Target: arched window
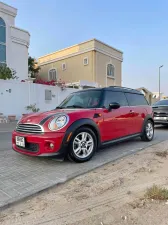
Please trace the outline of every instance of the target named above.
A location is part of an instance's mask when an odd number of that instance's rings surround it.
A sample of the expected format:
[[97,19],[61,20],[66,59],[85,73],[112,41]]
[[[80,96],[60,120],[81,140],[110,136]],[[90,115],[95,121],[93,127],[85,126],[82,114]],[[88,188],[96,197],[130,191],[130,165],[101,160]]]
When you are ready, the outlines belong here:
[[114,78],[115,77],[114,70],[114,66],[112,64],[108,64],[107,67],[107,76]]
[[49,72],[49,80],[51,81],[52,80],[56,81],[57,80],[57,76],[56,69],[50,69]]
[[6,63],[6,25],[3,19],[0,17],[0,63]]

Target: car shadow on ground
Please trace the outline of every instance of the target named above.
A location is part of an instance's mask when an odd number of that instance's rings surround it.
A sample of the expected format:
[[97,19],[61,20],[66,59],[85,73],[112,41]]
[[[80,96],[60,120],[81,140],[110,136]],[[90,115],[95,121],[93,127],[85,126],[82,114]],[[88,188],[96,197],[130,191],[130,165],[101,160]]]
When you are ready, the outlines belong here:
[[155,125],[155,129],[158,130],[168,130],[168,125]]
[[[132,150],[139,149],[142,147],[142,143],[143,143],[140,138],[134,138],[136,139],[129,140],[122,142],[113,144],[99,148],[95,154],[96,158],[103,157],[103,158],[106,157],[106,154],[110,154],[110,157],[114,152],[114,154],[118,152],[127,152]],[[55,162],[58,162],[58,164],[62,162],[63,163],[73,163],[77,164],[75,162],[71,161],[66,157],[64,160],[60,160],[56,158],[52,157],[36,157],[24,155],[16,152],[16,153],[18,156],[22,161],[27,160],[32,162],[30,163],[45,164],[50,164],[50,165]],[[89,160],[92,161],[93,159]],[[146,144],[145,141],[144,144]],[[95,158],[94,156],[93,158]],[[111,151],[111,154],[110,153]]]
[[[157,136],[155,136],[152,142],[143,142],[140,137],[124,141],[118,143],[112,144],[105,146],[102,147],[97,150],[95,155],[97,159],[98,158],[101,157],[106,158],[106,154],[112,156],[111,154],[115,154],[113,155],[120,153],[122,156],[122,153],[126,153],[131,154],[131,152],[135,152],[139,150],[154,144],[157,142],[156,137]],[[28,160],[30,159],[35,162],[48,164],[53,163],[53,161],[62,163],[60,162],[70,163],[75,163],[66,158],[63,160],[52,157],[35,157],[31,156],[23,155],[19,153],[15,153],[19,155],[20,155],[22,159],[26,159]],[[166,128],[162,126],[160,128],[160,126],[156,128],[159,129],[161,129]],[[91,160],[92,162],[92,159]]]

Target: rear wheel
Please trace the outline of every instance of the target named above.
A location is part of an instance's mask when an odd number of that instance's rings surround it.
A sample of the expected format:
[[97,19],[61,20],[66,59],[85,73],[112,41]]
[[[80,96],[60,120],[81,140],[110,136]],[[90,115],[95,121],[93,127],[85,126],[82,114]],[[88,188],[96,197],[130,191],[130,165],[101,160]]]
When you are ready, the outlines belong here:
[[152,141],[154,136],[154,125],[152,121],[150,120],[148,120],[145,125],[145,127],[142,135],[141,138],[143,141]]
[[75,133],[69,145],[69,147],[68,158],[76,162],[85,162],[91,159],[93,156],[97,148],[97,141],[96,137],[94,133],[91,129],[83,127],[83,128],[78,129]]

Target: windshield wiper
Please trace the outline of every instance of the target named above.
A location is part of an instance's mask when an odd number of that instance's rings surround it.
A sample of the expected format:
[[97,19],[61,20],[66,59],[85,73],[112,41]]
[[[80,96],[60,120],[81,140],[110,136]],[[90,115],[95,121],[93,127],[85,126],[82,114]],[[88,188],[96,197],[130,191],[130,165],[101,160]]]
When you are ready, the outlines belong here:
[[73,104],[75,105],[68,106],[65,108],[85,108],[83,106],[77,105]]
[[55,108],[57,109],[62,109],[64,108],[59,106],[57,107]]

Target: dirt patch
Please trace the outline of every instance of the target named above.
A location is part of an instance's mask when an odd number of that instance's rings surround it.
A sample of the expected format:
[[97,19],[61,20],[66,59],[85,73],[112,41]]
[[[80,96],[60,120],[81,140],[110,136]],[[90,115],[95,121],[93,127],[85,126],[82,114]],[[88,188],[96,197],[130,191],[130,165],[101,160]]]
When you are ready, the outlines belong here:
[[162,192],[167,196],[166,188],[168,188],[168,174],[167,176],[168,167],[167,158],[158,156],[155,152],[167,151],[168,141],[167,141],[148,148],[141,152],[127,157],[114,163],[110,163],[87,174],[79,177],[51,190],[41,194],[27,201],[14,206],[0,213],[0,224],[3,225],[41,225],[95,225],[120,225],[125,224],[129,225],[133,224],[142,225],[163,225],[167,224],[167,213],[168,205],[167,198],[149,198],[149,195],[144,195],[155,185],[161,188]]
[[166,151],[158,151],[155,153],[157,156],[166,158],[168,154],[168,153],[167,149]]

